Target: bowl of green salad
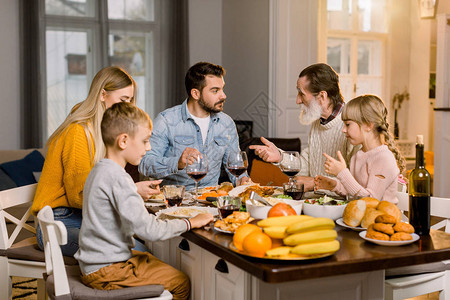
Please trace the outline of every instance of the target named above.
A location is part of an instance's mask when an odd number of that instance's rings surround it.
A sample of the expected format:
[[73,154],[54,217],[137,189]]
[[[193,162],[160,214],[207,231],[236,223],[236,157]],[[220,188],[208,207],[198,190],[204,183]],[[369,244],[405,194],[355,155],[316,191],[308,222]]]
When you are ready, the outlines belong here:
[[303,213],[310,216],[317,217],[324,217],[336,220],[342,217],[345,208],[348,202],[344,200],[335,199],[329,196],[325,195],[325,196],[315,199],[306,199],[303,204]]

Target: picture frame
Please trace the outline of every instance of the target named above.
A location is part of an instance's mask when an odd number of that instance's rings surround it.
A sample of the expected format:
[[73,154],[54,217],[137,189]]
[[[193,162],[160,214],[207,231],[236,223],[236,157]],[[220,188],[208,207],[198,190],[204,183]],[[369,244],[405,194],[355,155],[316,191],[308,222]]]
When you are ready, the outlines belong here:
[[420,18],[423,19],[434,19],[436,15],[436,12],[438,4],[438,0],[418,0],[419,4],[419,8]]

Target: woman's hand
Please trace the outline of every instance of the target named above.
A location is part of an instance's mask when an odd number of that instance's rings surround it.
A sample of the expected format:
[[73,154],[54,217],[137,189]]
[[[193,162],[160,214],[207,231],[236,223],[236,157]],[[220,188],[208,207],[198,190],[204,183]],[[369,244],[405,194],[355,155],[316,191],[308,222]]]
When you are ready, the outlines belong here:
[[324,165],[325,169],[325,172],[332,175],[337,176],[342,170],[346,168],[346,163],[340,151],[337,151],[337,155],[339,160],[337,160],[330,156],[325,153],[323,153],[323,154],[327,160],[326,160]]
[[277,163],[281,161],[281,156],[280,152],[276,146],[271,142],[263,137],[261,137],[261,141],[262,141],[264,145],[250,145],[249,148],[255,150],[255,153],[262,159],[267,162],[273,163]]
[[163,181],[161,180],[155,180],[153,181],[144,181],[136,182],[137,190],[138,194],[145,200],[149,199],[151,196],[160,193],[160,191],[159,184]]
[[204,226],[209,224],[209,223],[214,221],[214,218],[212,214],[208,213],[201,213],[190,219],[189,220],[191,224],[191,228],[200,228]]

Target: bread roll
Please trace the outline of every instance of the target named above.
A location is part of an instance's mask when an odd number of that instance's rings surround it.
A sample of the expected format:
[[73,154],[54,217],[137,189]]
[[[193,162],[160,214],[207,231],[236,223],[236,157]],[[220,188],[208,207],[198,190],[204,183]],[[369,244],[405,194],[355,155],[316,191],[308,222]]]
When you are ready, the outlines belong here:
[[343,213],[343,219],[344,223],[350,226],[354,227],[359,226],[366,210],[366,202],[362,200],[354,200],[347,204],[347,205]]
[[378,204],[379,206],[380,201],[375,198],[369,197],[363,197],[365,198],[361,198],[360,200],[364,200],[366,203],[367,208],[377,208]]
[[366,228],[368,228],[370,224],[374,223],[377,216],[384,214],[384,212],[377,210],[374,208],[368,208],[365,213],[361,222],[361,227]]
[[381,211],[385,213],[395,217],[398,223],[399,222],[401,221],[401,212],[396,205],[390,202],[386,201],[381,201],[377,207],[377,210]]

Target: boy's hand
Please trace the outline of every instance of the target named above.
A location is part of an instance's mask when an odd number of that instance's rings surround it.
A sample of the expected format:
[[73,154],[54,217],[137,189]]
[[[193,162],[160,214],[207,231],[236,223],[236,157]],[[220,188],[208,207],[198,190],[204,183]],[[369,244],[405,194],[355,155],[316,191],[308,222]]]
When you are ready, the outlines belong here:
[[250,145],[249,148],[255,150],[255,153],[262,159],[267,162],[276,163],[281,161],[281,157],[280,152],[276,146],[271,142],[263,137],[261,137],[261,140],[264,145]]
[[213,221],[214,221],[214,218],[212,214],[208,213],[201,213],[190,219],[189,220],[191,224],[191,228],[200,228],[208,224]]
[[156,180],[152,181],[144,181],[136,182],[137,190],[138,194],[144,199],[146,200],[150,198],[153,195],[160,193],[160,191],[159,184],[163,181],[161,180]]
[[326,159],[324,166],[325,168],[325,172],[332,175],[337,176],[342,170],[346,168],[346,163],[340,151],[338,151],[337,154],[339,160],[337,160],[330,156],[325,153],[323,153],[323,154],[327,160]]

